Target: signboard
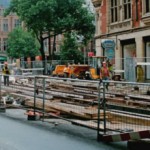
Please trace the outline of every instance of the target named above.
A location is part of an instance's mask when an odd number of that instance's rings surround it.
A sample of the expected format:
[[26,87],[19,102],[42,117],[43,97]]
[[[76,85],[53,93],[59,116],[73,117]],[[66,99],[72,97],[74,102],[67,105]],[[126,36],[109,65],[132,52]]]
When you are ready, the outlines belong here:
[[103,39],[101,44],[104,49],[104,55],[113,63],[115,62],[113,61],[115,58],[115,44],[114,40],[105,39],[104,41]]
[[90,57],[94,56],[94,52],[88,52],[88,57]]
[[102,47],[106,49],[112,48],[113,50],[115,48],[115,44],[114,40],[102,40]]

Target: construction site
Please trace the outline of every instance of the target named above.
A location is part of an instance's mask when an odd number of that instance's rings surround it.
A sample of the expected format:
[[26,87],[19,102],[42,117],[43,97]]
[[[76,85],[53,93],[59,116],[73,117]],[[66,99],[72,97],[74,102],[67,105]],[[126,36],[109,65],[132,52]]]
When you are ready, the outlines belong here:
[[[101,82],[98,80],[85,80],[65,78],[53,77],[40,75],[32,76],[25,76],[21,75],[16,76],[10,75],[18,79],[14,82],[10,82],[8,86],[4,86],[1,74],[0,87],[1,106],[0,110],[4,113],[7,112],[7,109],[21,109],[25,110],[25,115],[27,116],[27,120],[42,120],[49,121],[54,119],[58,119],[53,123],[58,125],[60,121],[64,120],[70,122],[75,125],[82,126],[97,131],[97,140],[107,142],[116,142],[134,140],[139,140],[147,138],[150,138],[150,88],[149,90],[150,84],[148,83],[137,83],[133,82],[113,81],[105,81]],[[109,88],[106,90],[106,84],[109,84]]]

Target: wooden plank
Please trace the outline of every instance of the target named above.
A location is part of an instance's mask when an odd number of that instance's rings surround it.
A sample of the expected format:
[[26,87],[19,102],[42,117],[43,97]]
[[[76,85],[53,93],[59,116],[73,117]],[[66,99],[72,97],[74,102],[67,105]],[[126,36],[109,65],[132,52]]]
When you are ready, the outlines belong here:
[[108,120],[110,121],[114,120],[113,121],[125,122],[124,123],[128,124],[132,124],[133,126],[136,125],[150,126],[150,118],[146,117],[136,116],[132,114],[134,113],[122,114],[124,113],[114,112],[110,112],[109,116],[110,114],[110,116]]
[[[96,118],[97,116],[97,112],[98,112],[96,108],[87,108],[80,106],[70,105],[63,103],[57,102],[59,103],[54,102],[56,103],[52,102],[48,102],[46,101],[45,105],[46,107],[51,109],[51,108],[55,110],[57,110],[61,112],[65,113],[69,115],[75,116],[87,119],[93,119],[93,117]],[[31,105],[31,102],[27,101],[26,100],[25,105],[28,105],[29,102]],[[42,105],[41,102],[38,101],[37,103],[40,105]]]
[[[55,96],[60,97],[73,97],[80,98],[84,98],[84,96],[82,95],[80,95],[76,93],[76,94],[72,92],[73,93],[70,92],[68,92],[66,91],[67,92],[61,91],[54,90],[56,91],[49,90],[45,90],[46,94],[48,94],[57,97]],[[34,91],[34,88],[32,86],[26,87],[20,86],[22,87],[16,87],[17,89],[21,89],[18,91],[24,91],[22,90],[30,91]],[[39,92],[43,92],[44,91],[39,88]],[[28,85],[27,83],[26,85]]]

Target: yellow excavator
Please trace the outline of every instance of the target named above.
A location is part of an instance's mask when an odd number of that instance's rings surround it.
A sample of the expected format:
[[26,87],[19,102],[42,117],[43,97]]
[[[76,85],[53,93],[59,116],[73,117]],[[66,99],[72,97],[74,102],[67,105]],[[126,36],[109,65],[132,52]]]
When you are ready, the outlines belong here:
[[[100,78],[100,69],[102,62],[106,60],[108,58],[104,56],[94,56],[92,57],[92,61],[91,63],[87,65],[81,64],[73,64],[68,66],[69,68],[68,77],[71,78],[87,79],[92,80],[96,80]],[[52,74],[52,76],[64,77],[64,68],[67,66],[65,65],[57,65],[55,68],[55,69]]]

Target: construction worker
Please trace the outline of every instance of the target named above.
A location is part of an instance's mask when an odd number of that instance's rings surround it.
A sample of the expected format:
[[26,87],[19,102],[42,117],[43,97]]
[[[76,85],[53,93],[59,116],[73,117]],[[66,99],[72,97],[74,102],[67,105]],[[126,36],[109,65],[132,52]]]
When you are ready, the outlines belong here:
[[144,71],[141,65],[137,65],[137,82],[144,82]]
[[108,65],[109,72],[109,76],[112,80],[113,74],[113,66],[108,59],[107,65]]
[[9,85],[9,79],[10,71],[8,67],[8,63],[6,61],[4,64],[4,68],[3,66],[2,72],[4,76],[3,75],[4,79],[4,85],[10,86]]
[[70,69],[69,65],[66,65],[63,71],[65,79],[66,78],[68,78],[70,73]]
[[[108,63],[104,62],[103,61],[102,66],[100,70],[100,79],[103,80],[109,80],[110,76],[109,69],[107,66],[107,64]],[[108,87],[109,83],[106,84],[106,88],[108,91]]]

